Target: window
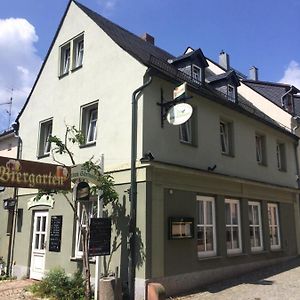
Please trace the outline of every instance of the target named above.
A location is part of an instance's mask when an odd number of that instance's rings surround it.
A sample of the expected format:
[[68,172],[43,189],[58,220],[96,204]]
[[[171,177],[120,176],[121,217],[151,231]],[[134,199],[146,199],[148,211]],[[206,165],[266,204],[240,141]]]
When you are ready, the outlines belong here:
[[49,138],[52,133],[52,120],[48,120],[40,123],[40,130],[39,143],[38,156],[41,157],[47,155],[49,155],[51,146],[51,143],[49,142]]
[[98,109],[98,103],[95,103],[90,105],[82,107],[82,120],[81,129],[85,137],[85,143],[88,144],[96,142],[97,133],[97,129]]
[[232,135],[232,123],[231,123],[224,121],[220,121],[220,136],[221,150],[222,154],[231,155],[233,155]]
[[197,232],[197,247],[198,257],[209,256],[216,255],[216,246],[215,211],[215,201],[213,197],[201,196],[197,196],[198,215]]
[[97,215],[97,203],[96,198],[93,199],[88,201],[82,202],[78,201],[77,206],[77,215],[80,221],[76,220],[76,231],[75,252],[75,257],[79,257],[78,258],[82,257],[83,253],[82,242],[82,238],[81,229],[79,225],[79,221],[83,228],[85,228],[92,217],[96,217]]
[[69,74],[70,68],[73,71],[82,66],[83,62],[84,48],[84,36],[85,35],[81,34],[76,37],[72,39],[60,47],[60,59],[59,76],[63,76]]
[[196,140],[197,136],[197,132],[196,134],[197,128],[197,112],[196,108],[193,107],[193,113],[189,120],[179,126],[179,139],[181,143],[189,144],[192,145],[196,146],[197,142]]
[[276,145],[276,150],[277,166],[278,170],[282,171],[286,171],[286,166],[285,149],[285,145],[283,143],[279,143],[279,141]]
[[70,43],[67,43],[67,44],[61,47],[61,56],[60,71],[60,76],[68,74],[70,67],[70,56],[71,52]]
[[259,251],[263,250],[262,237],[262,232],[261,211],[261,207],[259,202],[249,202],[248,205],[249,223],[251,250],[254,251]]
[[201,80],[201,70],[198,66],[194,65],[192,65],[192,77],[195,82],[199,83]]
[[273,203],[268,203],[268,211],[269,227],[270,245],[272,250],[276,249],[280,249],[281,245],[280,238],[279,217],[278,214],[278,205]]
[[285,96],[284,105],[285,110],[286,110],[291,113],[294,113],[293,97],[293,95],[292,94],[289,94]]
[[265,152],[266,154],[265,145],[265,137],[261,135],[257,134],[255,136],[256,154],[256,159],[257,163],[262,165],[266,165],[266,159]]
[[192,126],[191,117],[189,120],[184,123],[180,125],[179,130],[180,128],[180,141],[186,143],[192,144]]
[[84,42],[83,35],[80,36],[74,40],[73,52],[74,50],[73,57],[73,69],[77,68],[81,66],[82,66],[83,60],[84,46]]
[[240,207],[239,200],[229,199],[225,199],[225,211],[226,233],[226,237],[227,253],[229,254],[238,253],[242,252],[241,241],[241,235],[240,214]]
[[227,96],[228,100],[231,100],[229,101],[235,102],[236,100],[236,98],[235,87],[231,85],[228,85],[227,88]]

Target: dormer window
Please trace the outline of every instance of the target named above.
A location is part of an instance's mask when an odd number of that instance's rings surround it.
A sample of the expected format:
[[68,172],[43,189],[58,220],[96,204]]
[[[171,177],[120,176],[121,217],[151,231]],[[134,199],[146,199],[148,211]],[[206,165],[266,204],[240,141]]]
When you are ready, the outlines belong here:
[[201,82],[201,70],[198,66],[194,65],[192,65],[192,77],[194,81],[198,83]]
[[284,102],[284,106],[285,110],[286,110],[291,113],[294,113],[293,97],[293,95],[291,94],[289,94],[285,96]]
[[227,88],[227,94],[228,100],[231,100],[229,101],[235,102],[236,100],[236,98],[235,87],[231,85],[228,85]]

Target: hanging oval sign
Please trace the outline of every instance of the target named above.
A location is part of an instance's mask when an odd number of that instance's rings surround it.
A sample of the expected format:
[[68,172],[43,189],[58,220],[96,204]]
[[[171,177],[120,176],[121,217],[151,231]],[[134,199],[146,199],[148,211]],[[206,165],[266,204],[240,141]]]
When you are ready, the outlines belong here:
[[179,103],[172,107],[171,107],[167,113],[167,121],[172,125],[179,125],[184,123],[189,120],[193,112],[193,110],[192,106],[186,103]]

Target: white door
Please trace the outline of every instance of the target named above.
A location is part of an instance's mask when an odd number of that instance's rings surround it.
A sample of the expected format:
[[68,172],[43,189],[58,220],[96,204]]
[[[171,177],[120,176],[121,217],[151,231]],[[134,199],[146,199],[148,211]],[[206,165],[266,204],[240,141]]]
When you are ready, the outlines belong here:
[[44,212],[35,212],[34,215],[33,229],[32,248],[31,260],[30,273],[30,278],[41,280],[44,275],[45,267],[45,255],[46,251],[47,231],[48,216],[48,212],[42,211]]

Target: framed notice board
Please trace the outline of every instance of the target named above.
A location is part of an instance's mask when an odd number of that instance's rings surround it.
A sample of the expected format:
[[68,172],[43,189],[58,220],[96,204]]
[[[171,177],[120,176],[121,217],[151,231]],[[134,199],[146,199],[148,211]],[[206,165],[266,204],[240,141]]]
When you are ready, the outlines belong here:
[[108,255],[110,254],[111,234],[111,219],[109,218],[92,218],[91,220],[90,227],[90,231],[89,252],[89,256],[103,256]]
[[49,247],[49,251],[56,252],[60,252],[61,248],[61,238],[62,228],[63,216],[61,215],[57,215],[59,216],[53,216],[51,217],[50,232]]

